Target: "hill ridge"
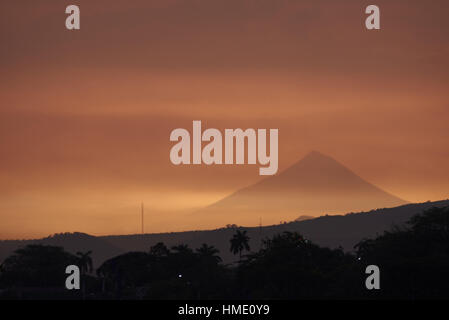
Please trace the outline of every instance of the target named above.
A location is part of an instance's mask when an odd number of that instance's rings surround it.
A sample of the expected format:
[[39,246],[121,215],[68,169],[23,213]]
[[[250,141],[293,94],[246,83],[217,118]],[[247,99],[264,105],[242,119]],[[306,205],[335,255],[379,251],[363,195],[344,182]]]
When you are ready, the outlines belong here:
[[[399,207],[378,209],[364,212],[350,212],[343,215],[326,215],[303,221],[294,221],[283,224],[258,227],[243,227],[249,232],[251,249],[257,250],[263,238],[285,231],[296,231],[302,234],[312,241],[319,245],[333,248],[341,246],[347,251],[351,251],[354,245],[364,238],[374,237],[378,234],[390,229],[393,225],[403,225],[412,216],[432,207],[444,207],[449,206],[449,199],[430,202],[405,204]],[[198,248],[203,242],[218,248],[225,263],[230,263],[235,259],[229,250],[229,240],[235,232],[235,228],[221,228],[212,230],[201,230],[152,234],[116,235],[83,237],[88,241],[64,243],[74,234],[60,238],[58,242],[49,241],[49,237],[36,240],[0,240],[0,262],[18,248],[32,243],[36,243],[62,246],[71,252],[93,250],[94,265],[98,266],[107,259],[129,251],[148,251],[150,246],[162,241],[169,246],[186,243],[193,248]]]

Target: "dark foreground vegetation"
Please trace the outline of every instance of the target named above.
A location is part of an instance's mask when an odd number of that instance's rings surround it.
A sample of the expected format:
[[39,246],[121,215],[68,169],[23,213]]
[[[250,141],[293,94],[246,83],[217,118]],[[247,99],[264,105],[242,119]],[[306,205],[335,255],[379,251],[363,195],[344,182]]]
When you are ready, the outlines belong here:
[[[229,250],[235,254],[236,260],[234,264],[224,265],[216,248],[205,244],[195,250],[183,244],[170,248],[160,243],[148,248],[148,252],[130,252],[105,261],[98,269],[92,270],[91,252],[79,252],[74,255],[57,246],[29,245],[18,250],[4,261],[0,268],[0,299],[26,299],[30,298],[55,299],[392,299],[410,299],[449,298],[449,207],[443,208],[433,208],[413,217],[404,228],[396,227],[374,239],[363,239],[354,249],[354,253],[346,253],[339,249],[331,249],[319,247],[297,233],[285,232],[264,240],[262,248],[257,252],[251,252],[251,241],[244,230],[237,229],[230,243]],[[65,267],[72,264],[79,266],[82,276],[82,290],[65,290]],[[380,269],[380,290],[367,290],[365,286],[365,270],[368,265],[377,265]]]

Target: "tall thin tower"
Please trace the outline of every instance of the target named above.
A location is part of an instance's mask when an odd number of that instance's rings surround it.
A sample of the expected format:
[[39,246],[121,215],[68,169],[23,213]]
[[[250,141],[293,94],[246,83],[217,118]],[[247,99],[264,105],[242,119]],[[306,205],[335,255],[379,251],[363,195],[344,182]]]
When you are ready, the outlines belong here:
[[142,201],[141,206],[141,233],[144,234],[144,204]]

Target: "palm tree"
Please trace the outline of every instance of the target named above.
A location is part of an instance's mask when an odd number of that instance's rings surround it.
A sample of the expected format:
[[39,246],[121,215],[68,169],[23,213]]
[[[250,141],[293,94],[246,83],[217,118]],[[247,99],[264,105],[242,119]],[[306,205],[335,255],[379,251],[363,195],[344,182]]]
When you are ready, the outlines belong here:
[[218,263],[222,261],[221,257],[219,255],[218,257],[219,250],[217,249],[213,246],[208,246],[208,245],[204,243],[200,248],[196,249],[196,252],[202,257],[207,258],[205,259],[210,259],[216,263]]
[[90,249],[89,251],[82,253],[84,252],[77,252],[76,254],[78,257],[78,262],[81,273],[82,274],[84,274],[91,273],[93,269],[93,261],[91,257],[92,252]]
[[163,242],[158,242],[158,243],[150,248],[150,254],[156,257],[161,257],[168,256],[168,255],[170,252],[171,251],[167,248]]
[[249,251],[250,249],[249,242],[250,238],[246,235],[247,231],[245,230],[241,231],[236,229],[236,233],[232,236],[234,237],[230,240],[231,245],[230,250],[234,255],[238,253],[239,253],[239,261],[241,261],[242,253],[243,250]]
[[83,299],[85,298],[85,294],[86,276],[87,273],[91,273],[93,270],[93,261],[91,256],[92,252],[90,249],[89,251],[85,252],[77,252],[76,255],[78,258],[78,264],[81,272],[82,284],[82,291]]
[[187,244],[180,244],[176,246],[173,246],[171,249],[176,252],[180,254],[187,254],[192,253],[192,249],[189,248]]

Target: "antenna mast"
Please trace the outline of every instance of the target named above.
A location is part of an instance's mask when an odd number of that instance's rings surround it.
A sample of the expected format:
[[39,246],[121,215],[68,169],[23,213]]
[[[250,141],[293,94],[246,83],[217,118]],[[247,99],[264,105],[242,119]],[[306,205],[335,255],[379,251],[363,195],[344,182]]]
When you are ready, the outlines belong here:
[[144,204],[142,201],[141,206],[141,233],[144,234]]

